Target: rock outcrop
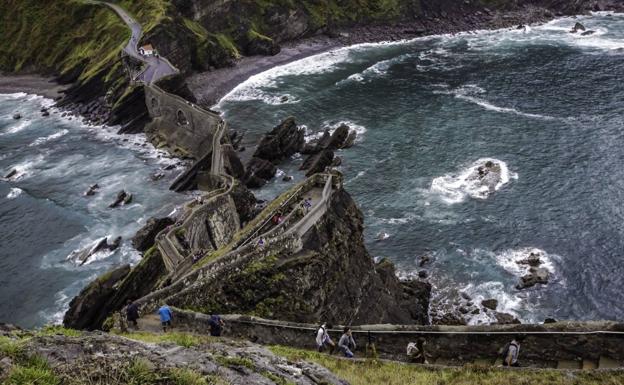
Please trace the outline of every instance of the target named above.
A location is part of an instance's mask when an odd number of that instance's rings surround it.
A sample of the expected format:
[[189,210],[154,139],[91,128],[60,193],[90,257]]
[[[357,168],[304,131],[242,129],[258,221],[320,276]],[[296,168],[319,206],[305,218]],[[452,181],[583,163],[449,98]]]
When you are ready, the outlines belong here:
[[[61,333],[43,336],[23,331],[9,330],[0,332],[4,346],[19,346],[20,355],[0,349],[0,382],[4,382],[14,366],[22,365],[22,371],[29,371],[23,367],[37,367],[36,383],[87,384],[224,384],[269,385],[295,384],[304,385],[346,385],[324,367],[304,361],[291,362],[258,345],[242,341],[223,338],[210,340],[204,336],[188,336],[188,340],[193,341],[193,346],[176,346],[162,337],[162,343],[148,343],[110,334],[96,333],[83,333],[77,336],[67,336]],[[7,383],[32,383],[19,381],[23,376],[13,376]],[[40,359],[28,359],[35,356]]]
[[174,220],[168,217],[162,218],[150,218],[146,223],[135,235],[132,239],[132,243],[135,248],[140,251],[145,251],[151,247],[154,244],[155,238],[158,233],[174,223]]
[[247,171],[243,178],[243,180],[247,186],[253,188],[260,187],[268,180],[274,177],[277,170],[276,165],[301,150],[305,144],[303,128],[298,127],[293,117],[289,117],[276,126],[268,133],[264,135],[252,157],[246,167]]
[[309,155],[304,161],[300,168],[302,170],[306,170],[306,177],[319,172],[323,172],[327,168],[339,165],[341,161],[339,157],[335,157],[334,151],[345,148],[349,148],[354,144],[357,134],[356,132],[351,130],[346,124],[342,124],[331,133],[327,129],[321,138],[314,142],[306,144],[302,152]]

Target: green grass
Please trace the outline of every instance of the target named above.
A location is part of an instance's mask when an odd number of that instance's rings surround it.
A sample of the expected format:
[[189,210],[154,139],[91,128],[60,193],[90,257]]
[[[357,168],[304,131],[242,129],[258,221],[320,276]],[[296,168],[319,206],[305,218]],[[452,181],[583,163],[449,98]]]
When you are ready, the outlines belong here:
[[48,325],[36,332],[36,336],[44,336],[63,335],[69,337],[79,337],[83,335],[83,332],[73,329],[67,328],[57,325]]
[[248,358],[241,357],[221,356],[217,355],[219,356],[215,356],[216,361],[220,364],[224,366],[231,367],[245,367],[249,369],[254,370],[255,366],[252,360]]
[[0,355],[8,357],[14,360],[17,360],[22,358],[24,354],[23,341],[16,339],[11,338],[4,336],[0,336]]
[[347,381],[352,385],[508,385],[512,384],[517,385],[620,385],[624,383],[624,372],[586,371],[573,373],[554,370],[513,370],[497,368],[467,367],[448,369],[434,369],[416,365],[412,365],[395,362],[383,362],[374,360],[360,361],[351,361],[330,356],[326,354],[280,346],[271,346],[270,350],[293,361],[305,360],[314,362],[325,367],[341,378]]
[[151,343],[174,343],[177,345],[188,348],[190,347],[197,346],[208,343],[210,341],[210,337],[203,335],[181,332],[172,332],[161,334],[146,332],[131,332],[127,333],[118,333],[122,336],[139,341]]
[[176,385],[208,385],[209,383],[207,379],[199,373],[195,371],[188,369],[175,369],[171,370],[170,377],[171,382]]
[[60,384],[60,380],[52,371],[44,359],[37,357],[32,357],[25,363],[15,365],[11,370],[4,384],[9,385],[56,385]]

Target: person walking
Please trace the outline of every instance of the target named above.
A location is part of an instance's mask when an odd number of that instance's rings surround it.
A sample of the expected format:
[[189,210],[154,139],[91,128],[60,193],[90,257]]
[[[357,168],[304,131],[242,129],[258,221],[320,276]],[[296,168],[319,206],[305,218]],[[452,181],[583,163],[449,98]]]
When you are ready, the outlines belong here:
[[126,312],[126,316],[128,323],[133,325],[134,328],[138,330],[139,329],[137,321],[140,315],[139,314],[139,306],[131,300],[129,298],[127,302]]
[[354,355],[352,351],[356,349],[356,344],[353,338],[352,333],[350,327],[345,327],[342,335],[339,341],[338,345],[339,349],[343,352],[344,356],[348,358],[354,358]]
[[521,342],[524,340],[524,336],[518,334],[503,350],[503,366],[512,367],[519,367],[520,365],[518,360],[519,356],[520,346]]
[[210,331],[210,335],[213,336],[217,337],[221,336],[221,334],[225,325],[224,321],[222,319],[219,315],[213,314],[215,315],[211,315],[209,322]]
[[330,325],[326,325],[324,322],[317,331],[316,338],[316,342],[318,351],[321,352],[325,351],[326,348],[329,347],[329,354],[333,353],[335,346],[335,344],[330,337],[327,330],[332,327]]
[[164,304],[159,308],[158,312],[163,330],[163,332],[167,333],[167,328],[171,328],[172,318],[173,320],[173,315],[169,307],[165,304]]

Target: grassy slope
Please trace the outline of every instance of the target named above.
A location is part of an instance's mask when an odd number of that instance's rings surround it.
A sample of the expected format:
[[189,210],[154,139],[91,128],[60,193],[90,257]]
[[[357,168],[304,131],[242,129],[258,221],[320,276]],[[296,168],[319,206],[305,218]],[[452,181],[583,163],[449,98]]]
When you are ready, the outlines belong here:
[[22,72],[33,71],[65,75],[83,81],[104,70],[105,76],[114,72],[112,63],[119,57],[121,46],[130,37],[130,32],[119,18],[108,9],[79,0],[5,0],[0,3],[0,66],[0,70],[8,72]]
[[302,360],[315,362],[327,368],[341,378],[346,380],[352,385],[511,385],[618,385],[624,383],[624,372],[587,371],[573,373],[554,370],[509,370],[492,368],[468,367],[453,369],[431,369],[420,366],[397,363],[373,361],[350,361],[333,357],[326,354],[278,346],[270,348],[276,354],[281,355],[293,361]]

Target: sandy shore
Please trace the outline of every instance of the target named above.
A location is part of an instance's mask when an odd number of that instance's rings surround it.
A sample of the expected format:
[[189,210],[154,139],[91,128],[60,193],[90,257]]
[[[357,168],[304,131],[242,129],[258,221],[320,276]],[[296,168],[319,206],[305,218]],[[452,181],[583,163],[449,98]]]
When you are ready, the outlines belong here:
[[41,95],[52,99],[56,99],[61,96],[63,91],[68,88],[68,85],[61,85],[57,83],[52,79],[37,75],[10,75],[0,74],[0,93],[12,93],[25,92],[25,93]]

